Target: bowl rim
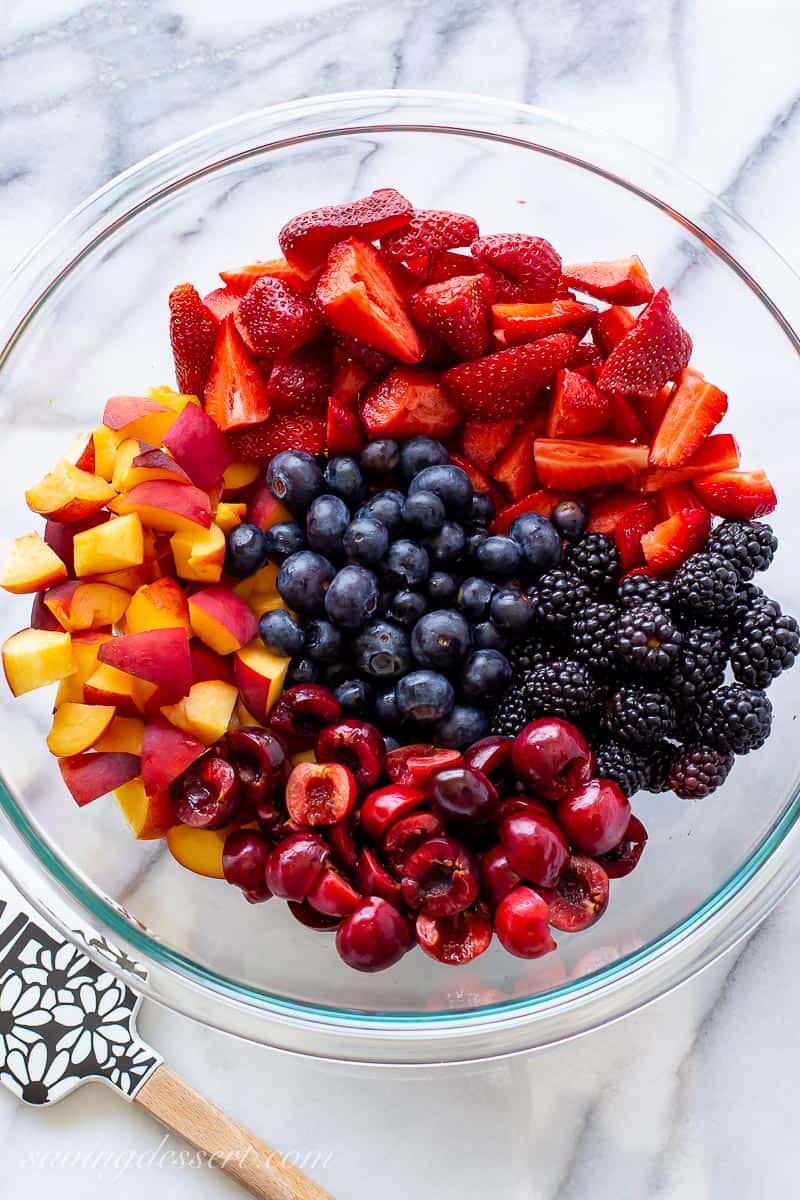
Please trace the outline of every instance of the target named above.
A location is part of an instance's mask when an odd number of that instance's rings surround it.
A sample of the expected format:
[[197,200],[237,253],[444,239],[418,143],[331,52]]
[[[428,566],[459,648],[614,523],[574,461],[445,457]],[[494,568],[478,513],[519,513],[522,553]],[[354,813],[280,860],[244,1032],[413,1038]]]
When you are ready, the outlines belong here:
[[[466,1062],[498,1057],[562,1041],[606,1024],[660,997],[715,961],[755,927],[800,876],[800,792],[796,791],[765,837],[735,873],[687,917],[640,948],[589,974],[534,996],[444,1012],[363,1012],[290,1000],[228,979],[154,939],[112,900],[100,896],[77,871],[67,866],[18,804],[0,774],[0,806],[13,841],[5,840],[0,863],[34,907],[93,958],[102,955],[77,926],[74,905],[130,954],[146,959],[148,980],[116,963],[111,966],[128,984],[152,998],[218,1028],[281,1048],[318,1057],[373,1063]],[[569,122],[545,109],[477,94],[411,89],[331,93],[252,110],[187,136],[131,166],[83,200],[22,258],[0,293],[11,301],[11,332],[0,348],[0,370],[36,312],[76,265],[115,230],[162,197],[230,163],[283,146],[351,133],[413,131],[486,137],[557,157],[609,180],[670,215],[721,258],[758,297],[800,355],[800,339],[772,293],[775,287],[800,308],[800,281],[778,251],[720,199],[671,164],[623,139]],[[688,191],[700,206],[700,217],[693,219],[652,190],[618,174],[615,168],[621,154],[625,168]],[[748,267],[718,240],[720,217],[730,223],[768,273],[780,281],[767,292]],[[167,169],[157,188],[144,193],[125,211],[106,222],[106,200],[112,206],[162,168]],[[246,148],[208,160],[207,152],[216,139],[243,134]],[[258,130],[311,122],[292,136],[257,142]],[[451,110],[479,123],[453,125],[419,118],[421,114]],[[206,149],[202,163],[187,174],[175,173],[185,156]],[[607,165],[575,154],[583,143],[602,149]],[[102,224],[75,252],[75,237],[88,217],[90,233],[98,223]],[[521,123],[515,134],[497,132],[499,123]],[[397,110],[418,119],[376,120]],[[537,129],[547,133],[549,144],[531,139]],[[352,123],[319,125],[335,115]],[[67,255],[60,246],[66,234]]]

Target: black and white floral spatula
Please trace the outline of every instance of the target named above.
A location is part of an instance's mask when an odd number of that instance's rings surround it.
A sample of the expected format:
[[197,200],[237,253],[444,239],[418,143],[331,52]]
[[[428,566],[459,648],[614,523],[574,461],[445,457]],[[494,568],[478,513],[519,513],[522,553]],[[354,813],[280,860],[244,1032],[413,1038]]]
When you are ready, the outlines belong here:
[[[171,1072],[159,1054],[138,1036],[135,1019],[142,998],[32,912],[10,882],[0,872],[0,1081],[25,1103],[38,1106],[56,1102],[84,1083],[100,1080],[131,1101],[136,1102],[168,1128],[196,1147],[260,1200],[332,1200],[331,1195],[283,1160],[282,1156],[237,1124]],[[101,937],[83,934],[84,939],[103,960],[145,980],[145,971]]]

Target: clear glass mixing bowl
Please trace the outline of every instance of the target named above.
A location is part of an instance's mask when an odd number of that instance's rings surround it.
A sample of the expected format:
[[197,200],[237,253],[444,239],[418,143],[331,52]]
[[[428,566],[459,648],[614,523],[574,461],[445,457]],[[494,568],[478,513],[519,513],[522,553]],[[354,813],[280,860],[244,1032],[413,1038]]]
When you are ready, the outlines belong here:
[[[380,186],[395,185],[418,205],[474,212],[484,231],[523,230],[548,236],[569,261],[640,254],[656,282],[666,284],[695,344],[694,361],[731,395],[727,427],[736,431],[747,464],[767,467],[782,501],[774,523],[783,545],[767,586],[791,610],[800,610],[800,490],[795,449],[800,439],[798,340],[790,324],[800,313],[800,283],[778,255],[719,201],[669,166],[626,144],[572,127],[534,108],[476,97],[431,93],[376,92],[322,97],[254,112],[181,142],[119,176],[71,215],[23,262],[3,293],[0,368],[3,533],[12,537],[34,526],[21,494],[64,450],[75,431],[95,425],[107,394],[134,393],[172,378],[165,299],[174,282],[191,278],[203,291],[216,285],[215,271],[276,252],[275,233],[289,216],[311,206],[351,198]],[[352,972],[338,960],[331,939],[298,926],[281,902],[249,908],[232,888],[184,872],[159,843],[132,841],[111,796],[79,812],[44,746],[51,697],[36,694],[15,702],[3,688],[0,728],[2,863],[28,896],[78,943],[87,941],[75,928],[90,923],[148,969],[145,993],[202,1021],[277,1047],[341,1059],[399,1063],[453,1061],[500,1055],[561,1040],[602,1024],[668,991],[745,935],[790,885],[798,871],[798,670],[774,685],[775,729],[767,748],[740,761],[724,790],[700,804],[641,794],[634,804],[651,835],[639,870],[614,884],[609,912],[595,928],[560,939],[558,952],[536,963],[514,960],[497,946],[465,968],[445,968],[416,951],[391,971],[372,976]],[[3,637],[27,622],[25,601],[4,595],[0,605]]]

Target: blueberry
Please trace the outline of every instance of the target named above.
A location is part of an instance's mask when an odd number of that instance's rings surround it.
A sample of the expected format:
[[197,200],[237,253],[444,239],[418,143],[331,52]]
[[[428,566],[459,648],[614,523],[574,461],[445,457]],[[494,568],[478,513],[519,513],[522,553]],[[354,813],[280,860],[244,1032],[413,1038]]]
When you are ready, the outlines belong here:
[[386,475],[396,468],[400,459],[399,447],[396,441],[385,438],[372,441],[362,450],[360,458],[361,467],[369,474],[375,476]]
[[320,683],[321,675],[321,667],[307,656],[293,659],[288,669],[285,682],[286,687],[290,687],[308,683]]
[[354,646],[355,655],[354,660],[359,671],[373,678],[389,681],[399,678],[409,670],[411,665],[411,655],[408,634],[399,626],[391,622],[381,619],[372,621],[357,635]]
[[534,601],[529,596],[515,588],[505,587],[498,590],[492,598],[490,609],[490,616],[494,625],[502,632],[518,638],[525,634],[532,627],[535,617]]
[[496,506],[490,494],[485,492],[474,492],[469,513],[469,521],[471,525],[480,526],[489,526],[496,515]]
[[262,615],[259,622],[259,634],[267,649],[277,655],[293,657],[300,654],[305,646],[305,631],[286,609],[275,609]]
[[333,691],[353,675],[353,669],[351,665],[342,661],[337,661],[325,665],[323,671],[323,683],[329,690]]
[[389,546],[389,533],[387,527],[375,517],[364,515],[355,518],[348,526],[343,535],[342,543],[344,551],[348,558],[366,565],[371,565],[383,558]]
[[321,495],[313,501],[306,514],[306,536],[308,544],[312,550],[330,557],[336,557],[341,553],[343,535],[350,522],[349,510],[341,498],[330,495]]
[[442,674],[429,670],[417,670],[405,675],[396,685],[396,695],[399,712],[403,718],[419,722],[428,722],[439,721],[452,710],[455,698],[453,686]]
[[486,714],[476,707],[456,704],[450,714],[437,724],[433,731],[433,739],[436,745],[461,750],[488,735],[489,724]]
[[417,435],[406,440],[402,445],[400,451],[400,470],[408,483],[419,473],[427,467],[448,463],[448,454],[446,448],[438,441],[423,435]]
[[403,530],[402,508],[405,498],[402,493],[394,489],[386,489],[372,496],[355,516],[368,515],[378,520],[388,529],[390,537],[398,536]]
[[427,610],[428,604],[426,597],[420,593],[411,589],[402,589],[394,593],[386,610],[386,614],[389,619],[405,627],[413,626]]
[[375,719],[381,728],[398,728],[402,721],[397,702],[396,688],[392,687],[376,695],[374,706]]
[[425,614],[414,626],[411,636],[411,648],[415,659],[421,666],[449,670],[459,667],[469,652],[471,645],[471,633],[469,625],[461,613],[453,609],[443,609]]
[[470,621],[475,622],[483,621],[488,617],[490,604],[496,589],[493,583],[480,577],[472,576],[463,580],[457,595],[457,604],[459,608]]
[[474,625],[472,631],[474,649],[495,649],[503,652],[508,649],[509,643],[508,637],[496,628],[489,619]]
[[304,511],[322,491],[324,486],[324,480],[322,472],[314,457],[306,452],[297,450],[286,450],[280,452],[273,457],[268,465],[266,479],[268,487],[275,497],[294,511]]
[[427,579],[429,572],[429,559],[426,550],[416,542],[408,539],[400,539],[391,545],[384,560],[384,570],[387,581],[401,587],[413,588]]
[[504,654],[494,649],[478,649],[470,656],[465,665],[461,680],[462,692],[466,698],[477,701],[495,698],[506,690],[511,680],[512,671],[510,663]]
[[408,526],[422,533],[434,533],[441,528],[445,519],[445,507],[441,498],[432,492],[420,491],[408,496],[404,502],[402,510],[403,519]]
[[478,526],[469,530],[466,535],[465,542],[465,553],[468,558],[474,560],[479,548],[486,540],[490,536],[489,531],[485,526]]
[[427,592],[431,603],[431,607],[436,608],[451,607],[455,604],[458,591],[458,578],[451,573],[442,571],[433,571],[429,577],[427,584]]
[[437,533],[426,539],[425,545],[430,558],[435,562],[447,565],[455,564],[460,560],[464,552],[466,540],[464,531],[460,525],[451,521],[446,521]]
[[352,630],[362,627],[376,611],[378,602],[378,583],[375,574],[358,565],[347,565],[336,574],[325,595],[325,610],[330,620],[336,624]]
[[571,542],[578,541],[587,530],[590,518],[589,509],[581,502],[573,499],[559,502],[553,509],[550,519],[558,534],[563,538]]
[[464,470],[453,464],[448,463],[426,467],[411,480],[408,490],[409,495],[422,491],[430,491],[440,497],[451,516],[462,516],[470,511],[473,493],[473,489],[470,479]]
[[290,556],[305,548],[306,544],[304,534],[300,526],[293,522],[279,522],[268,529],[265,536],[267,557],[280,563]]
[[374,690],[368,682],[355,678],[348,678],[334,689],[334,695],[341,707],[344,714],[349,717],[363,718],[370,714],[374,700]]
[[522,558],[522,552],[517,542],[508,537],[497,535],[491,535],[479,546],[475,554],[475,560],[480,569],[488,575],[497,578],[508,578],[514,575],[519,569]]
[[560,563],[562,555],[560,537],[553,524],[547,518],[535,513],[527,513],[517,518],[511,525],[509,532],[511,539],[518,544],[522,553],[524,567],[528,573],[538,577]]
[[330,621],[323,619],[312,619],[307,622],[305,627],[306,643],[306,652],[313,660],[324,663],[333,663],[341,660],[344,653],[344,644],[341,632]]
[[289,608],[305,616],[323,615],[326,592],[336,573],[335,567],[328,559],[310,550],[303,550],[289,556],[280,567],[277,578],[277,590]]
[[267,551],[265,534],[256,524],[242,523],[231,530],[227,536],[226,557],[225,566],[230,573],[242,577],[251,575],[263,565],[267,557]]
[[327,465],[324,474],[325,483],[330,492],[340,497],[350,507],[361,502],[367,491],[366,485],[357,459],[352,456],[340,456],[331,459]]

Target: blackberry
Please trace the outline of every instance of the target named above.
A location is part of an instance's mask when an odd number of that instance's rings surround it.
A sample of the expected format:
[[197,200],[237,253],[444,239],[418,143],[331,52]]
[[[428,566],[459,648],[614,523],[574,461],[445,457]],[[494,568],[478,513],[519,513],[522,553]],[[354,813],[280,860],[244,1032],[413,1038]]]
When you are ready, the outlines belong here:
[[647,751],[648,778],[644,788],[648,791],[657,794],[667,791],[669,787],[669,777],[673,761],[683,748],[665,739],[649,747]]
[[568,659],[557,659],[533,669],[525,676],[523,686],[528,703],[534,716],[555,716],[570,720],[589,717],[599,709],[603,698],[602,689],[589,670],[581,663]]
[[674,702],[669,694],[634,684],[623,686],[608,699],[605,710],[605,726],[611,735],[633,745],[647,746],[673,735],[677,724],[677,714]]
[[511,663],[514,681],[519,681],[525,674],[551,660],[558,655],[551,642],[545,642],[538,638],[531,637],[512,646],[508,656]]
[[576,619],[572,628],[571,641],[575,657],[601,674],[610,675],[616,666],[616,645],[618,612],[615,605],[608,603],[594,602],[587,605]]
[[617,594],[617,602],[623,609],[643,603],[653,603],[658,605],[666,611],[670,610],[672,599],[671,582],[644,575],[629,575],[620,583]]
[[772,719],[772,706],[766,694],[761,690],[749,689],[738,682],[721,686],[706,699],[696,716],[695,726],[703,743],[734,754],[746,754],[761,747],[770,734]]
[[775,615],[767,604],[749,614],[741,623],[731,643],[731,664],[735,679],[751,688],[765,689],[783,671],[791,667],[800,651],[800,632],[797,621],[789,615]]
[[619,615],[617,626],[616,651],[622,663],[643,672],[656,674],[668,672],[677,662],[682,643],[683,636],[673,623],[669,614],[655,604],[641,604],[631,607]]
[[723,682],[728,655],[726,643],[721,629],[710,626],[698,626],[685,631],[675,667],[668,680],[668,687],[680,707],[688,707],[709,694]]
[[550,631],[567,633],[573,622],[592,599],[589,587],[574,573],[562,567],[557,567],[541,576],[536,586],[530,593],[534,601],[537,621]]
[[490,717],[490,732],[495,735],[514,736],[530,721],[530,710],[523,687],[513,687],[508,690],[495,707]]
[[602,533],[589,533],[569,549],[566,556],[566,565],[576,575],[598,596],[611,593],[616,589],[621,571],[620,556],[614,539]]
[[707,550],[726,558],[742,580],[747,582],[757,572],[766,570],[771,564],[778,544],[777,539],[769,525],[760,521],[724,521],[712,534],[707,544]]
[[632,747],[613,739],[605,739],[594,747],[597,777],[614,780],[626,796],[630,797],[636,792],[646,787],[649,780],[649,766],[646,758]]
[[726,617],[725,626],[733,631],[754,611],[766,608],[776,617],[781,615],[781,608],[777,601],[771,600],[760,587],[752,583],[746,583],[739,591],[735,602]]
[[735,604],[740,584],[739,577],[727,559],[718,554],[698,553],[690,557],[679,569],[673,581],[673,601],[681,611],[695,619],[722,622]]
[[683,748],[676,756],[672,764],[668,780],[668,787],[681,799],[704,799],[724,783],[734,763],[734,754],[710,747],[701,745]]

